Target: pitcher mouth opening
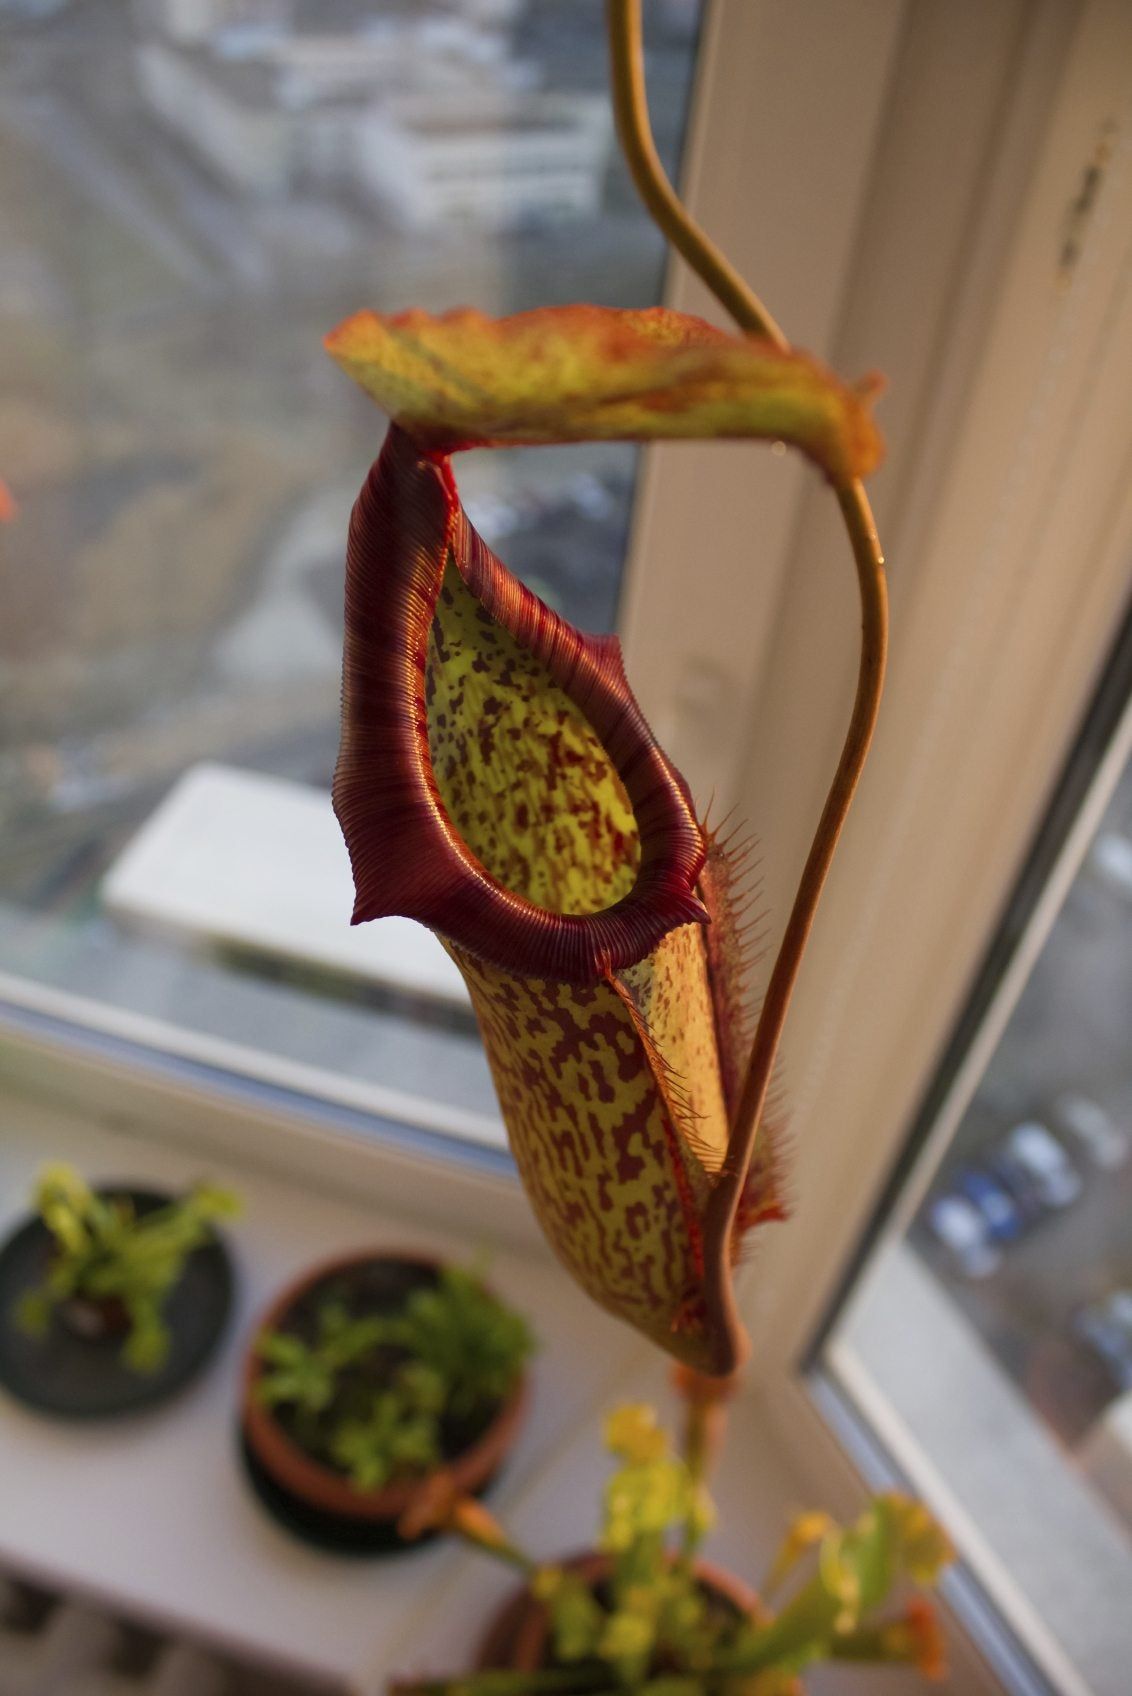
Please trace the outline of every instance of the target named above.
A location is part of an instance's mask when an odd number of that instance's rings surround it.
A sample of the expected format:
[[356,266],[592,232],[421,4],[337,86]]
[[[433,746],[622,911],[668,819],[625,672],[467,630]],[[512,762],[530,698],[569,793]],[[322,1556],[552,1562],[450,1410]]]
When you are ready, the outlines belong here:
[[333,795],[353,864],[357,894],[354,923],[394,913],[415,918],[479,958],[520,975],[586,983],[640,960],[675,926],[707,919],[695,887],[706,849],[685,784],[655,742],[627,683],[616,637],[583,635],[523,586],[484,543],[463,513],[447,461],[423,451],[394,425],[354,508],[348,552],[343,738]]
[[[586,637],[545,606],[511,575],[465,520],[448,457],[464,449],[586,441],[726,438],[792,442],[838,488],[875,467],[883,450],[870,410],[875,384],[847,385],[809,355],[661,308],[627,311],[584,304],[538,309],[495,320],[467,307],[446,313],[354,314],[326,338],[327,349],[393,420],[385,447],[354,508],[348,554],[343,737],[333,796],[356,876],[355,922],[394,913],[417,918],[478,957],[513,972],[584,983],[639,961],[671,930],[708,917],[695,888],[706,849],[684,782],[659,749],[629,688],[615,637]],[[524,831],[502,858],[490,844],[493,808],[513,827],[526,771],[483,792],[479,819],[443,756],[427,693],[444,671],[428,660],[450,557],[455,580],[487,617],[569,705],[575,736],[571,757],[612,768],[624,790],[585,846],[577,782],[563,810],[565,841],[550,833],[533,845],[557,874],[565,866],[573,884],[548,892],[516,863]],[[613,861],[617,876],[601,875],[598,845],[625,838]],[[626,845],[634,832],[639,856],[632,881]],[[474,765],[474,743],[466,739],[457,759]],[[474,703],[484,730],[487,696]]]

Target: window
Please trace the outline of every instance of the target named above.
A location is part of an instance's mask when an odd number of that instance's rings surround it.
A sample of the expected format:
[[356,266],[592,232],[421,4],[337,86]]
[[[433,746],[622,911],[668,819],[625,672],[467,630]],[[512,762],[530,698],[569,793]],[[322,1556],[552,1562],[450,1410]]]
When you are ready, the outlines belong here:
[[[1110,1696],[1127,1688],[1129,1536],[1122,1515],[1120,1392],[1110,1366],[1131,1239],[1115,1161],[1126,1114],[1127,996],[1110,960],[1128,954],[1120,884],[1127,816],[1127,640],[1109,660],[1128,615],[1132,522],[1127,472],[1132,433],[1118,373],[1132,356],[1132,90],[1128,20],[1104,5],[1065,9],[987,7],[972,25],[990,51],[967,56],[963,147],[952,132],[946,194],[930,200],[934,244],[920,266],[908,210],[920,203],[932,100],[945,101],[962,25],[919,12],[901,41],[893,140],[904,128],[901,165],[875,175],[841,335],[923,338],[929,289],[950,290],[942,340],[922,349],[929,376],[904,466],[876,492],[893,574],[893,663],[876,749],[830,885],[788,1034],[785,1079],[795,1151],[796,1220],[749,1269],[747,1298],[766,1404],[821,1490],[835,1489],[848,1451],[866,1475],[907,1480],[935,1504],[956,1537],[964,1567],[948,1593],[980,1645],[956,1675],[954,1689],[1081,1692]],[[797,777],[827,721],[831,765],[848,677],[841,655],[852,613],[847,594],[833,619],[822,608],[809,559],[833,560],[834,538],[817,509],[804,517],[753,742],[750,793],[762,793],[772,905],[779,907],[821,795]],[[1112,950],[1104,978],[1096,968],[1098,938]],[[936,225],[958,211],[953,247]],[[1087,739],[1066,768],[1092,700]]]
[[[857,1439],[936,1498],[1018,1655],[999,1681],[974,1659],[956,1687],[971,1696],[1045,1675],[1063,1691],[1107,1687],[1041,1608],[1040,1584],[1001,1591],[978,1499],[964,1510],[925,1429],[903,1432],[890,1319],[863,1334],[869,1282],[900,1252],[936,1311],[934,1340],[970,1332],[988,1376],[1053,1447],[1064,1491],[1077,1488],[1056,1444],[969,1321],[1007,1260],[981,1285],[931,1259],[929,1212],[984,1134],[943,1120],[922,1165],[887,1187],[964,1008],[1127,608],[1132,536],[1127,372],[1132,366],[1131,22],[1110,0],[1008,0],[944,8],[914,0],[715,0],[704,23],[685,175],[691,203],[804,344],[851,373],[879,365],[892,381],[883,416],[892,451],[874,492],[892,567],[894,655],[878,741],[826,896],[788,1030],[785,1078],[795,1152],[796,1221],[779,1237],[769,1229],[745,1279],[761,1389],[816,1498],[834,1501]],[[185,129],[149,127],[145,180],[165,245],[132,272],[139,233],[114,243],[90,207],[91,137],[68,139],[92,100],[108,123],[140,98],[127,56],[56,125],[42,123],[43,99],[16,103],[11,155],[36,182],[71,160],[66,275],[87,279],[70,307],[75,336],[102,312],[130,333],[63,371],[45,338],[19,340],[16,391],[68,393],[77,437],[21,428],[22,451],[61,489],[82,437],[97,460],[122,452],[121,398],[147,366],[160,373],[144,416],[182,441],[190,429],[183,385],[214,383],[204,417],[219,442],[253,408],[273,427],[253,468],[197,441],[187,470],[152,462],[170,535],[204,496],[300,460],[317,500],[263,539],[263,559],[281,557],[277,637],[232,612],[246,682],[232,763],[263,779],[325,781],[333,751],[336,667],[296,645],[307,680],[271,678],[298,596],[322,595],[332,571],[309,553],[335,537],[380,430],[316,351],[325,324],[376,293],[395,264],[403,300],[450,301],[454,266],[465,293],[497,307],[583,288],[567,270],[601,255],[599,229],[618,230],[642,267],[649,238],[612,166],[595,225],[572,210],[569,225],[484,232],[471,181],[428,125],[417,164],[429,191],[400,212],[370,188],[308,192],[339,168],[338,97],[308,126],[312,57],[320,88],[347,74],[288,36],[284,134],[261,121],[270,7],[233,16],[210,146],[239,154],[248,177],[235,192]],[[636,466],[569,462],[573,507],[546,509],[547,455],[485,461],[477,513],[519,569],[562,594],[607,594],[633,494],[630,557],[618,613],[635,687],[661,739],[702,795],[735,802],[763,841],[766,907],[781,924],[844,723],[857,615],[842,540],[816,478],[740,447],[664,446]],[[4,655],[11,807],[1,946],[9,1002],[97,1023],[219,1064],[276,1080],[408,1121],[490,1139],[494,1107],[461,1007],[418,983],[413,1007],[341,960],[273,966],[229,925],[223,958],[138,934],[100,907],[96,889],[181,771],[216,755],[232,718],[204,719],[187,754],[177,713],[156,703],[122,748],[166,763],[142,790],[105,789],[93,756],[117,745],[26,733],[9,712],[59,711],[43,666],[16,676]],[[568,33],[579,93],[598,86],[597,6],[488,7],[508,65],[535,39]],[[687,8],[657,4],[652,96],[673,157],[691,51]],[[26,324],[57,306],[37,249],[38,185],[0,274]],[[68,32],[93,31],[103,12],[75,6],[5,27],[66,77]],[[505,173],[513,212],[536,176],[564,216],[575,188],[558,178],[559,119]],[[10,575],[24,629],[40,632],[58,594],[35,565],[71,557],[45,540],[29,566]],[[161,579],[168,699],[191,699],[202,673],[175,669],[184,572]],[[89,501],[44,501],[42,523],[102,535],[118,475],[92,483]],[[198,266],[200,299],[167,346],[133,291],[152,278],[156,301],[191,302]],[[300,760],[276,717],[250,709],[273,686],[288,713],[319,701]],[[1045,1085],[1018,1089],[986,1135],[995,1143],[1045,1111]],[[556,536],[585,523],[593,580],[558,581]],[[1056,1084],[1120,1122],[1120,1105],[1091,1076]],[[1082,879],[1120,881],[1124,849],[1091,847]],[[1001,1104],[999,1061],[980,1048],[967,1082]],[[422,124],[400,88],[382,118],[403,144]],[[214,51],[166,32],[163,63],[208,65]],[[676,267],[665,292],[677,305],[711,311],[702,291]],[[444,236],[411,223],[430,196],[452,211]],[[145,7],[128,28],[153,43],[163,11]],[[618,258],[605,299],[643,298],[623,285]],[[584,622],[601,622],[593,603],[564,602]],[[851,1392],[859,1412],[848,1435],[839,1415]],[[181,3],[177,28],[213,14]],[[307,340],[275,333],[296,312]],[[123,663],[108,679],[122,690],[138,675]],[[520,130],[524,88],[506,94]]]
[[1052,1678],[1070,1666],[1090,1691],[1116,1693],[1125,1687],[1132,1646],[1124,1600],[1132,1580],[1132,1051],[1130,1047],[1132,928],[1128,872],[1132,803],[1132,628],[1129,624],[925,1110],[915,1143],[924,1150],[899,1185],[862,1277],[826,1348],[823,1384],[846,1429],[876,1421],[901,1465],[942,1492],[973,1537],[967,1554],[978,1577],[1025,1626]]
[[[19,506],[0,538],[5,599],[0,649],[0,967],[10,999],[168,1050],[499,1143],[494,1098],[461,982],[431,937],[409,925],[348,935],[349,871],[325,800],[337,744],[343,544],[350,506],[384,433],[382,420],[324,356],[320,337],[351,310],[470,304],[501,314],[555,299],[647,304],[661,297],[664,251],[613,149],[601,3],[350,0],[141,0],[134,6],[27,2],[4,7],[3,236],[0,318],[6,380],[0,415],[0,470]],[[614,628],[637,466],[631,445],[472,456],[460,477],[472,519],[530,585],[586,629]],[[649,69],[658,140],[677,171],[700,20],[697,0],[668,0],[650,9]]]

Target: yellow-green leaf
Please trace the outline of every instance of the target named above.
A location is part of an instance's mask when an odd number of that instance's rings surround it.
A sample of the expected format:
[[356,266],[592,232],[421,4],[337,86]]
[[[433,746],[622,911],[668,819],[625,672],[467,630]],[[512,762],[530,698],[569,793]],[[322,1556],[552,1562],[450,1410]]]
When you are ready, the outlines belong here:
[[873,471],[881,456],[881,441],[870,411],[876,380],[849,386],[808,355],[716,329],[698,318],[660,308],[633,311],[577,305],[538,309],[498,320],[466,308],[435,316],[416,310],[389,317],[364,310],[343,322],[325,341],[331,355],[421,447],[444,455],[462,448],[589,440],[683,438],[760,438],[794,443],[839,484]]

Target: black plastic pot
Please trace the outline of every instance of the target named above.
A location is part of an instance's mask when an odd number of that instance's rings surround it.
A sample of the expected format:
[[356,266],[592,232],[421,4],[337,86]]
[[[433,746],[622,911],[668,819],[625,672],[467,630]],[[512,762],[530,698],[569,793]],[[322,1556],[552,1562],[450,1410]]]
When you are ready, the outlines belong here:
[[[181,1276],[167,1295],[162,1316],[171,1334],[166,1360],[153,1372],[139,1373],[121,1360],[125,1328],[118,1304],[76,1303],[54,1310],[45,1336],[28,1335],[19,1324],[14,1311],[23,1296],[43,1284],[53,1253],[53,1237],[38,1217],[30,1215],[0,1247],[0,1386],[19,1401],[41,1412],[72,1419],[105,1419],[153,1407],[178,1393],[202,1370],[220,1341],[231,1308],[234,1274],[229,1251],[218,1235],[188,1255]],[[155,1191],[113,1184],[98,1187],[100,1197],[129,1199],[139,1216],[155,1211],[175,1198]]]

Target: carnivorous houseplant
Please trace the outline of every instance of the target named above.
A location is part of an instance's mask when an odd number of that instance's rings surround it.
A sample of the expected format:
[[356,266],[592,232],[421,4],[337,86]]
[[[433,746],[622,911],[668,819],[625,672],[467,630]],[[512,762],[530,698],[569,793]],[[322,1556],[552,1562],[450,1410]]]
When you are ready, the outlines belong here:
[[618,1464],[605,1486],[597,1566],[543,1564],[529,1557],[480,1501],[446,1491],[438,1479],[429,1504],[416,1510],[417,1529],[438,1524],[520,1571],[547,1614],[547,1649],[539,1669],[489,1670],[453,1679],[395,1680],[393,1696],[537,1696],[544,1691],[571,1696],[629,1690],[639,1696],[796,1696],[797,1674],[820,1660],[911,1664],[930,1678],[943,1672],[943,1646],[932,1609],[921,1593],[910,1591],[897,1609],[885,1609],[895,1587],[930,1586],[952,1554],[945,1536],[922,1505],[894,1492],[875,1497],[853,1523],[842,1527],[821,1512],[798,1515],[765,1577],[759,1598],[747,1611],[713,1592],[696,1565],[697,1551],[714,1518],[714,1507],[692,1448],[676,1453],[650,1407],[630,1404],[615,1409],[605,1422],[606,1445]]
[[[476,1009],[515,1157],[532,1203],[557,1254],[592,1297],[690,1366],[715,1375],[733,1371],[745,1349],[730,1282],[744,1232],[784,1213],[779,1158],[764,1104],[801,950],[872,730],[883,667],[885,608],[882,564],[861,483],[882,455],[870,409],[875,383],[847,384],[785,342],[773,321],[683,212],[657,165],[644,109],[637,0],[611,0],[615,104],[626,155],[658,221],[738,319],[738,335],[676,311],[554,307],[493,321],[476,312],[356,314],[327,337],[329,352],[391,418],[388,436],[354,507],[348,543],[343,728],[333,797],[352,860],[357,895],[354,923],[401,913],[432,927],[461,969]],[[846,518],[860,582],[865,633],[859,690],[849,735],[753,1034],[746,1013],[740,889],[743,868],[697,814],[687,785],[656,743],[628,686],[616,638],[581,634],[519,583],[474,530],[460,503],[452,456],[474,448],[591,440],[713,437],[787,442],[805,455],[830,484]]]

